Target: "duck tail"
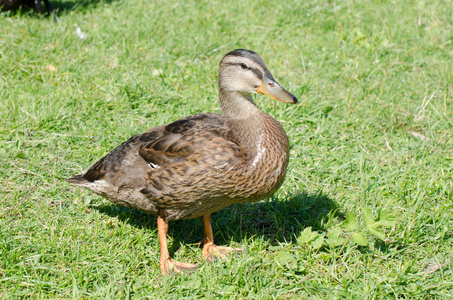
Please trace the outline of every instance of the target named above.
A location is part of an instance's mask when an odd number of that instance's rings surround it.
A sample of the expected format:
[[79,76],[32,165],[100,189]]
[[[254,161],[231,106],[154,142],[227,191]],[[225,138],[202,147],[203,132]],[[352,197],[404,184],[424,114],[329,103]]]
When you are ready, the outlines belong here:
[[67,179],[67,181],[73,184],[78,185],[85,185],[90,182],[84,178],[84,174],[80,174],[73,177]]

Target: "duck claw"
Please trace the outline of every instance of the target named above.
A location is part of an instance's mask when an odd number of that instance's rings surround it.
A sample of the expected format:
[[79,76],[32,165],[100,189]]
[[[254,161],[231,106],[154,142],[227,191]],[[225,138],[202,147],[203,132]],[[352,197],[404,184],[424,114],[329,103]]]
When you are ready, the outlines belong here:
[[167,276],[173,274],[190,274],[194,273],[197,269],[199,265],[200,264],[193,264],[180,262],[175,260],[171,258],[166,258],[168,259],[161,260],[161,270],[162,274]]
[[211,242],[209,242],[204,244],[203,249],[203,257],[206,261],[211,262],[216,259],[220,259],[224,260],[226,259],[228,254],[232,252],[240,252],[243,250],[240,248],[234,248],[230,247],[218,246]]

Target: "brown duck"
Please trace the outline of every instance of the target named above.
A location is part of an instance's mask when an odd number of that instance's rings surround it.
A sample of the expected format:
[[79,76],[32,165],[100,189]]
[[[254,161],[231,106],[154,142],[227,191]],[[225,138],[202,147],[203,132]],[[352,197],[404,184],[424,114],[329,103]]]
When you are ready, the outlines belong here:
[[203,258],[209,261],[216,257],[224,258],[225,254],[238,249],[215,246],[211,224],[211,214],[234,203],[254,202],[267,198],[279,189],[285,177],[288,160],[289,145],[287,137],[282,127],[275,119],[261,111],[252,100],[252,93],[262,93],[276,100],[289,103],[297,103],[297,98],[279,85],[275,80],[259,55],[250,50],[238,49],[229,53],[221,60],[218,80],[220,104],[224,114],[203,113],[185,117],[170,124],[150,129],[144,133],[133,136],[97,162],[84,173],[67,180],[73,184],[85,187],[117,204],[135,208],[158,216],[157,224],[160,247],[160,267],[163,274],[195,270],[197,265],[179,262],[171,259],[168,251],[166,236],[168,228],[168,221],[202,217],[204,227]]

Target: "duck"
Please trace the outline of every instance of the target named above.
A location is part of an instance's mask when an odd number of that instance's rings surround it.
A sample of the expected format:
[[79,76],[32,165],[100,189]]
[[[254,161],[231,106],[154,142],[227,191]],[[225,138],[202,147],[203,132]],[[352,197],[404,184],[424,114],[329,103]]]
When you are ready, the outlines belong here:
[[167,245],[168,222],[183,219],[202,218],[204,234],[202,255],[204,260],[210,262],[217,258],[224,259],[231,252],[242,249],[215,245],[211,221],[211,214],[233,204],[255,202],[268,198],[280,188],[285,178],[289,159],[289,142],[283,127],[274,118],[260,110],[253,100],[252,95],[259,93],[278,101],[294,104],[299,100],[275,80],[263,60],[256,52],[245,49],[237,49],[226,54],[220,62],[218,78],[219,101],[223,113],[201,113],[182,118],[171,123],[153,128],[133,136],[98,161],[85,172],[68,179],[71,184],[86,188],[118,205],[134,208],[156,216],[160,253],[160,271],[164,275],[195,271],[199,265],[176,261],[170,257]]

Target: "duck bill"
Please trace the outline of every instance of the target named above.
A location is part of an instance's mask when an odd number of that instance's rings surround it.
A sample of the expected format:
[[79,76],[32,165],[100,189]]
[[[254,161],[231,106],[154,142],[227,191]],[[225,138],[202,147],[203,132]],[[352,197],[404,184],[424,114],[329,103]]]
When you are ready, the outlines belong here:
[[291,103],[294,104],[298,102],[298,99],[292,94],[283,88],[272,78],[265,76],[264,75],[264,79],[262,83],[256,90],[257,92],[268,96],[275,100],[287,103]]

